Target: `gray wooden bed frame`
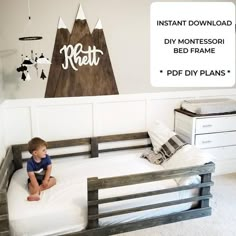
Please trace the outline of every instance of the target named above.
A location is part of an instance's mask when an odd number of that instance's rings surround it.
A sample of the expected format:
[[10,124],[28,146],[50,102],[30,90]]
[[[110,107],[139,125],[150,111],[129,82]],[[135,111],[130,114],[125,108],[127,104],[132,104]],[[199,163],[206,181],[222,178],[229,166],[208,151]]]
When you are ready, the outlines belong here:
[[[90,236],[94,235],[98,236],[115,234],[171,223],[211,215],[211,208],[209,205],[209,200],[212,196],[210,192],[210,187],[214,184],[211,180],[211,175],[214,171],[215,167],[214,163],[211,162],[204,165],[168,170],[122,176],[100,179],[96,177],[87,179],[88,215],[88,221],[87,228],[83,231],[67,234],[75,236]],[[51,156],[53,158],[64,158],[72,156],[84,155],[88,155],[93,158],[99,156],[99,153],[149,147],[151,147],[151,144],[127,146],[113,148],[99,149],[99,143],[113,142],[127,140],[145,139],[149,138],[147,131],[140,133],[134,133],[84,138],[48,142],[48,148],[53,148],[83,145],[90,145],[90,151]],[[7,190],[12,176],[15,171],[21,168],[23,163],[22,156],[22,152],[27,150],[27,144],[12,145],[7,151],[7,153],[1,165],[0,174],[0,236],[5,236],[10,235],[7,200]],[[109,188],[161,180],[177,178],[185,176],[191,176],[194,175],[201,175],[201,183],[198,184],[168,188],[160,190],[146,192],[126,195],[103,199],[99,199],[99,190]],[[199,196],[178,200],[142,206],[103,213],[99,213],[99,205],[105,203],[161,194],[185,190],[199,189]],[[142,220],[133,221],[128,223],[121,223],[109,226],[99,226],[99,220],[100,218],[158,208],[185,203],[188,202],[198,202],[197,207],[184,211]]]

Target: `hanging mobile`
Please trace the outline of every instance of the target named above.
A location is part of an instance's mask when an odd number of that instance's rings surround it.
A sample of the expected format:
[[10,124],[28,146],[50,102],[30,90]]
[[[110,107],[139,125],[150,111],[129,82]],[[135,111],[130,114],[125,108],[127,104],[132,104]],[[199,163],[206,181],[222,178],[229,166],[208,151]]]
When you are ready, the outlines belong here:
[[[51,64],[51,63],[48,59],[44,58],[43,53],[42,53],[40,57],[37,57],[37,53],[35,53],[35,58],[34,55],[32,48],[31,51],[31,57],[25,56],[24,59],[22,54],[22,61],[21,65],[17,70],[19,73],[20,71],[24,72],[24,70],[27,70],[27,67],[30,66],[34,65],[35,68],[37,72],[37,78],[38,76],[38,64]],[[22,41],[35,41],[43,39],[43,37],[38,35],[29,35],[31,36],[20,37],[19,40]],[[26,25],[30,25],[31,21],[30,8],[30,0],[28,0],[28,24]],[[22,78],[24,81],[27,80],[31,80],[31,78],[28,71],[26,76],[22,74]],[[46,77],[46,76],[42,70],[42,72],[40,78],[45,79]],[[22,67],[23,66],[25,66],[23,71]],[[25,68],[26,66],[26,69]]]
[[44,80],[46,78],[47,78],[43,70],[42,70],[40,78]]

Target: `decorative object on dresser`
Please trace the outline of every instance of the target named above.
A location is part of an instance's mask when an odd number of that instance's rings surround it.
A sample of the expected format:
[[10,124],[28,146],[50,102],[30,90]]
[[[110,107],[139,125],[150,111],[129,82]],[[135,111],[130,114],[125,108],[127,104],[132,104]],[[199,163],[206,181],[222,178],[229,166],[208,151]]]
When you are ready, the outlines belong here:
[[213,159],[216,165],[216,174],[224,174],[234,172],[236,171],[236,101],[232,99],[222,98],[218,99],[207,99],[189,100],[182,103],[181,109],[175,109],[175,132],[181,136],[186,141],[193,145],[210,153],[214,156]]
[[216,98],[214,99],[198,99],[186,100],[181,104],[181,108],[192,113],[201,115],[211,114],[228,113],[236,111],[236,100],[231,99],[227,98]]

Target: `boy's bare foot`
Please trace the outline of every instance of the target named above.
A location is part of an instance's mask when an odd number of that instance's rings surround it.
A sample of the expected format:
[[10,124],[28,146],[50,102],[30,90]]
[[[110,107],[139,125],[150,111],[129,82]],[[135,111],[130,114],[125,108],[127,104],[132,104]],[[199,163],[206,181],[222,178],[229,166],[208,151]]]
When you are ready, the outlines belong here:
[[29,195],[27,198],[28,201],[39,201],[40,199],[39,195],[37,194],[32,194],[34,195]]

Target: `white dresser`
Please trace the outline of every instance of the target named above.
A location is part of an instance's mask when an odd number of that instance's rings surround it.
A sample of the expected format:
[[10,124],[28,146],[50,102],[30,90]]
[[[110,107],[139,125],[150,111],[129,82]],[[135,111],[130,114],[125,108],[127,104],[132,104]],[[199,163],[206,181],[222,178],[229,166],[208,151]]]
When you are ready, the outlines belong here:
[[192,144],[214,155],[214,161],[216,165],[216,174],[222,174],[236,172],[236,113],[213,115],[198,115],[179,109],[175,109],[175,132],[180,135],[183,139]]

